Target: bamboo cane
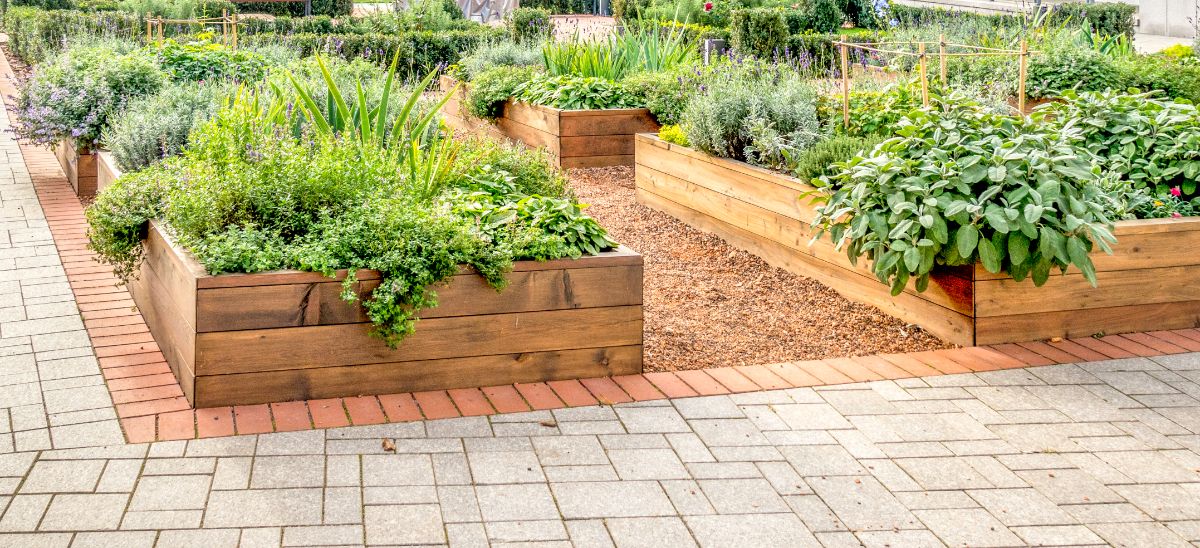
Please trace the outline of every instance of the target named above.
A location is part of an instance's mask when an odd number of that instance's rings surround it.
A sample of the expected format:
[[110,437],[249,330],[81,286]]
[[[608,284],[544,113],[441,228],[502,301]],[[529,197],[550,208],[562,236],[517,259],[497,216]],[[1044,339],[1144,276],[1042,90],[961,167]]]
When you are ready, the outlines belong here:
[[151,19],[147,18],[146,23],[146,43],[150,44],[153,38],[152,31],[152,23]]
[[923,42],[918,44],[919,62],[919,71],[921,83],[922,97],[923,106],[929,106],[929,96],[927,76],[926,55],[925,45]]
[[232,48],[236,50],[238,43],[238,14],[234,13],[232,17],[232,23],[233,39]]
[[1027,41],[1023,39],[1020,44],[1019,80],[1018,85],[1018,108],[1023,116],[1025,112],[1026,96],[1027,63],[1028,65],[1028,46]]
[[222,13],[221,22],[222,38],[222,42],[227,45],[230,43],[228,33],[228,9],[223,9]]
[[839,45],[840,49],[841,70],[843,98],[843,109],[844,127],[848,129],[850,124],[850,100],[849,67],[848,47],[846,46],[847,35],[842,35]]
[[939,66],[940,82],[944,85],[948,84],[947,77],[947,50],[946,46],[945,35],[941,34],[939,37]]
[[162,18],[159,18],[158,25],[158,42],[161,44],[164,38],[164,26]]

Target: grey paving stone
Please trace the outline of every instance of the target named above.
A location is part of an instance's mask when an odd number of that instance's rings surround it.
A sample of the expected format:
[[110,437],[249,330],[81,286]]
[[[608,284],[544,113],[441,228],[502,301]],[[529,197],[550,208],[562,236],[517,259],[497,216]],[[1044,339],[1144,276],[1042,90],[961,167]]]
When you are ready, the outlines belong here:
[[128,494],[60,494],[55,496],[41,522],[40,531],[117,530],[119,526],[128,498]]
[[19,532],[35,530],[51,500],[51,495],[45,494],[35,494],[33,495],[16,495],[10,500],[4,513],[0,520],[0,532]]
[[683,518],[701,547],[774,547],[778,546],[815,547],[821,546],[794,514],[758,514],[756,515],[730,515],[688,516]]
[[324,456],[315,455],[313,456],[262,456],[254,459],[250,484],[251,489],[302,487],[321,487],[325,485],[325,470],[326,464]]
[[50,431],[53,445],[57,449],[83,447],[94,447],[110,445],[118,445],[124,443],[124,438],[118,422],[113,420],[93,422],[50,427]]
[[106,464],[105,460],[75,461],[43,461],[35,463],[20,489],[20,493],[47,493],[92,492],[95,488]]
[[324,496],[324,514],[323,523],[328,524],[353,524],[362,522],[362,506],[363,502],[360,488],[350,487],[330,487],[325,489]]
[[1034,489],[988,489],[984,490],[971,490],[966,492],[983,507],[1007,526],[1064,525],[1076,524],[1076,520],[1044,496]]
[[223,437],[188,440],[184,455],[188,457],[218,457],[253,456],[256,450],[257,436],[234,436],[232,437]]
[[488,540],[486,531],[482,523],[454,523],[450,524],[446,524],[446,534],[449,545],[453,548],[487,548],[491,545]]
[[661,486],[674,506],[678,515],[704,515],[717,513],[715,509],[701,489],[696,481],[689,480],[660,481]]
[[687,423],[676,409],[672,407],[622,407],[616,409],[616,413],[629,433],[669,433],[690,432],[691,430]]
[[807,482],[844,524],[852,530],[877,530],[913,528],[918,526],[916,519],[909,510],[902,505],[873,477],[832,476],[807,478]]
[[616,546],[620,548],[655,548],[665,546],[680,547],[697,546],[684,522],[679,517],[660,517],[658,518],[619,518],[607,520],[608,530]]
[[672,400],[673,405],[685,419],[708,419],[731,418],[743,418],[744,414],[729,396],[721,395],[715,396],[684,398]]
[[1193,546],[1163,524],[1148,522],[1129,523],[1093,524],[1088,527],[1101,537],[1111,546],[1125,546],[1129,547],[1152,546],[1157,548],[1188,547]]
[[1021,545],[1022,541],[986,511],[981,509],[949,509],[945,510],[918,510],[914,512],[929,529],[949,546],[961,546],[984,547]]
[[516,484],[514,485],[482,485],[474,487],[484,521],[513,521],[557,519],[560,515],[547,484]]
[[[471,473],[465,455],[460,454],[440,453],[431,455],[434,469],[435,480],[438,485],[469,485],[471,481]],[[351,478],[347,472],[342,480],[348,485],[353,485],[357,478]]]
[[823,403],[811,404],[779,405],[771,406],[776,414],[791,428],[797,430],[822,430],[851,428],[851,423],[831,406]]
[[437,489],[433,486],[383,486],[379,487],[363,487],[363,505],[379,505],[383,504],[390,505],[413,504],[433,504],[438,502]]
[[547,481],[537,457],[534,451],[514,451],[507,452],[468,453],[468,460],[475,484],[539,483]]
[[544,520],[540,521],[506,522],[491,522],[485,523],[488,539],[494,543],[531,543],[553,541],[565,541],[569,538],[564,524],[558,520]]
[[801,476],[860,475],[867,473],[861,464],[839,445],[798,445],[794,446],[779,447],[780,451]]
[[715,458],[709,449],[700,438],[693,433],[679,433],[675,434],[667,434],[666,437],[670,445],[683,462],[715,462]]
[[224,490],[235,489],[248,489],[251,475],[252,459],[248,457],[225,457],[217,460],[211,488]]
[[205,528],[282,526],[299,525],[321,525],[322,501],[322,489],[306,488],[304,489],[274,489],[223,491],[212,491],[204,518]]
[[718,513],[729,514],[770,513],[786,512],[789,508],[782,498],[776,493],[771,484],[764,479],[725,479],[721,480],[702,480],[698,483]]
[[362,542],[364,533],[362,525],[328,525],[324,526],[313,526],[287,527],[283,528],[283,545],[285,546],[356,545]]
[[76,534],[71,544],[72,548],[152,548],[156,541],[157,533],[153,531],[113,531],[111,532],[83,532]]
[[142,477],[135,488],[130,504],[130,511],[153,510],[175,510],[204,509],[210,489],[211,477],[204,475],[186,475],[182,476],[154,476]]
[[603,520],[570,520],[565,522],[572,544],[579,548],[611,548],[615,547]]
[[694,432],[709,446],[736,446],[771,445],[765,436],[747,419],[698,419],[688,421]]
[[146,461],[142,472],[142,476],[171,475],[206,474],[211,474],[215,471],[216,459],[212,458],[166,458],[164,459],[150,459]]
[[630,481],[619,482],[578,482],[556,483],[551,486],[555,498],[564,518],[571,519],[622,517],[650,517],[675,515],[674,509],[661,487],[656,482]]
[[1131,503],[1156,520],[1169,521],[1196,520],[1200,518],[1200,490],[1189,490],[1178,484],[1142,484],[1140,485],[1116,485],[1111,487]]
[[362,456],[362,465],[363,485],[368,486],[435,485],[431,456],[427,455],[415,454],[407,454],[385,455],[372,454]]
[[491,425],[487,417],[462,417],[456,418],[425,421],[427,436],[432,438],[441,437],[457,438],[464,437],[489,437],[493,435]]
[[307,431],[272,433],[259,435],[257,439],[257,447],[254,454],[261,455],[316,455],[325,453],[325,430],[312,430]]
[[540,463],[545,466],[586,465],[607,465],[609,461],[598,439],[594,436],[562,436],[558,437],[538,437],[531,440]]
[[1079,525],[1062,525],[1058,526],[1043,526],[1013,527],[1012,529],[1027,545],[1038,546],[1100,545],[1105,542],[1085,526]]
[[169,510],[167,511],[127,511],[122,521],[121,530],[146,530],[187,529],[200,527],[204,510]]
[[587,481],[615,481],[619,479],[615,470],[611,465],[582,465],[578,466],[556,466],[542,467],[548,482]]
[[626,449],[622,450],[610,450],[607,455],[621,480],[661,480],[684,479],[690,478],[690,474],[676,455],[671,449]]
[[1096,480],[1091,476],[1079,470],[1029,470],[1016,472],[1016,474],[1056,504],[1090,504],[1110,502],[1124,502],[1123,498],[1111,489]]
[[930,490],[950,490],[995,487],[964,458],[954,457],[952,458],[916,458],[896,459],[896,463],[924,488]]
[[159,537],[159,546],[168,546],[184,548],[222,548],[226,547],[233,548],[237,546],[240,540],[240,531],[233,529],[223,529],[219,530],[180,530],[164,531]]

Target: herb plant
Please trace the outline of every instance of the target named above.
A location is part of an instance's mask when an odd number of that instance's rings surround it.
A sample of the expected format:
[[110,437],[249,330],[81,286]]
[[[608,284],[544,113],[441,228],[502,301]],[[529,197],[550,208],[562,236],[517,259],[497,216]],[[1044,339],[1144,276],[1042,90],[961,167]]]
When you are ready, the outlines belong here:
[[543,105],[568,110],[633,108],[639,106],[639,101],[619,84],[604,79],[587,77],[537,75],[531,80],[519,86],[514,93],[516,100],[538,105]]

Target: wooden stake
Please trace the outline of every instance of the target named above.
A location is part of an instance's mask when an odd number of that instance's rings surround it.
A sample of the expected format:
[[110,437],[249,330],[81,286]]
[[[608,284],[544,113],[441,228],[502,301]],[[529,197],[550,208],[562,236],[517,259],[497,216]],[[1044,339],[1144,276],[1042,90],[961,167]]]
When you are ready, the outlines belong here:
[[850,100],[849,67],[848,48],[846,44],[848,36],[843,34],[840,39],[839,45],[840,51],[841,70],[843,98],[843,109],[844,127],[848,129],[850,125]]
[[1021,114],[1025,115],[1027,70],[1028,58],[1028,45],[1026,40],[1022,39],[1020,43],[1020,52],[1018,94],[1018,108]]
[[926,57],[926,50],[924,41],[918,44],[919,62],[919,71],[921,82],[922,98],[923,106],[929,106],[929,96],[927,76]]
[[147,18],[146,23],[146,44],[150,44],[153,39],[152,30],[152,20],[149,18]]
[[227,45],[230,43],[228,33],[229,35],[228,26],[228,18],[229,18],[227,9],[223,9],[222,14],[221,22],[222,38],[222,42]]
[[948,83],[947,66],[947,59],[946,55],[947,51],[945,37],[944,33],[939,36],[939,59],[940,81],[944,86]]
[[162,43],[164,36],[164,23],[161,16],[158,21],[158,43]]
[[233,38],[232,49],[237,49],[238,41],[238,14],[234,13],[232,17],[232,24]]

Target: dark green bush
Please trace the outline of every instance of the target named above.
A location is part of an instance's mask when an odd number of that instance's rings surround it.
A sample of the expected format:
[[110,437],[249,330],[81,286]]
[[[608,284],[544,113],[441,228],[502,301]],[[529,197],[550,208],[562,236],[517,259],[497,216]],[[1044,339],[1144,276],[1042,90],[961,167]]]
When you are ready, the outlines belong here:
[[[49,11],[28,7],[14,7],[4,12],[4,28],[9,37],[8,47],[16,56],[28,63],[35,64],[60,51],[67,42],[78,37],[98,36],[120,38],[137,38],[144,34],[145,23],[143,18],[135,14],[111,11],[88,13],[75,10],[55,10]],[[166,34],[170,36],[174,29],[168,29]]]
[[1137,6],[1120,2],[1099,2],[1095,3],[1072,2],[1055,5],[1048,19],[1052,23],[1065,23],[1069,21],[1079,23],[1086,21],[1093,32],[1108,36],[1125,35],[1132,39],[1134,35],[1134,16],[1137,11]]
[[836,33],[841,27],[847,16],[839,6],[837,0],[806,0],[799,11],[801,15],[800,22],[801,27],[797,32],[811,31],[817,33]]
[[1145,91],[1160,90],[1168,97],[1187,100],[1200,105],[1200,64],[1183,59],[1160,55],[1143,55],[1118,61],[1117,65],[1125,84]]
[[839,0],[837,5],[840,11],[845,15],[846,19],[861,28],[880,28],[881,24],[886,23],[886,21],[880,21],[875,5],[874,0]]
[[844,162],[858,155],[868,152],[876,145],[885,139],[880,136],[873,136],[863,137],[843,135],[837,135],[821,141],[791,159],[791,169],[795,177],[805,181],[815,180],[821,177],[835,175],[839,170],[834,163]]
[[469,114],[484,119],[495,119],[502,115],[505,102],[514,96],[520,86],[534,77],[539,71],[538,67],[528,66],[507,66],[501,65],[484,71],[475,76],[467,93],[467,102],[466,107]]
[[1112,58],[1089,49],[1073,48],[1058,48],[1038,55],[1033,55],[1029,64],[1027,90],[1029,96],[1036,98],[1053,96],[1065,90],[1097,91],[1125,88],[1128,83],[1124,81]]
[[637,19],[643,11],[651,5],[652,0],[610,0],[610,7],[613,17],[619,20],[624,19]]
[[[264,13],[275,15],[304,16],[305,2],[274,2],[266,3],[258,2],[236,3],[240,12],[251,13]],[[339,17],[351,15],[354,0],[312,0],[312,15],[324,15],[332,17]]]
[[995,27],[1020,28],[1024,22],[1020,16],[1004,14],[984,14],[951,9],[910,6],[891,2],[890,11],[892,17],[900,27],[913,28],[951,26],[970,24],[977,27]]
[[768,57],[782,51],[786,44],[789,33],[783,10],[772,8],[755,8],[749,9],[733,10],[731,18],[731,44],[734,50],[744,54]]
[[399,49],[402,75],[407,78],[424,74],[431,70],[458,63],[461,57],[486,42],[501,39],[504,35],[504,30],[479,25],[475,30],[434,32],[430,31],[412,32],[391,35],[379,34],[331,34],[321,35],[309,33],[282,35],[268,33],[245,36],[242,42],[248,45],[262,45],[281,44],[300,51],[304,55],[319,53],[337,56],[347,59],[361,58],[383,65],[390,64],[393,54]]
[[597,8],[595,0],[525,0],[520,3],[521,7],[538,8],[545,9],[553,14],[590,14],[595,13]]
[[511,39],[518,43],[527,42],[539,42],[549,37],[553,30],[553,25],[550,19],[551,14],[548,10],[540,8],[528,8],[522,7],[509,12],[505,17],[505,24]]
[[683,112],[692,96],[696,93],[704,79],[704,75],[690,67],[662,72],[643,72],[632,75],[621,82],[624,88],[638,99],[639,103],[648,109],[661,125],[675,125],[681,122]]

